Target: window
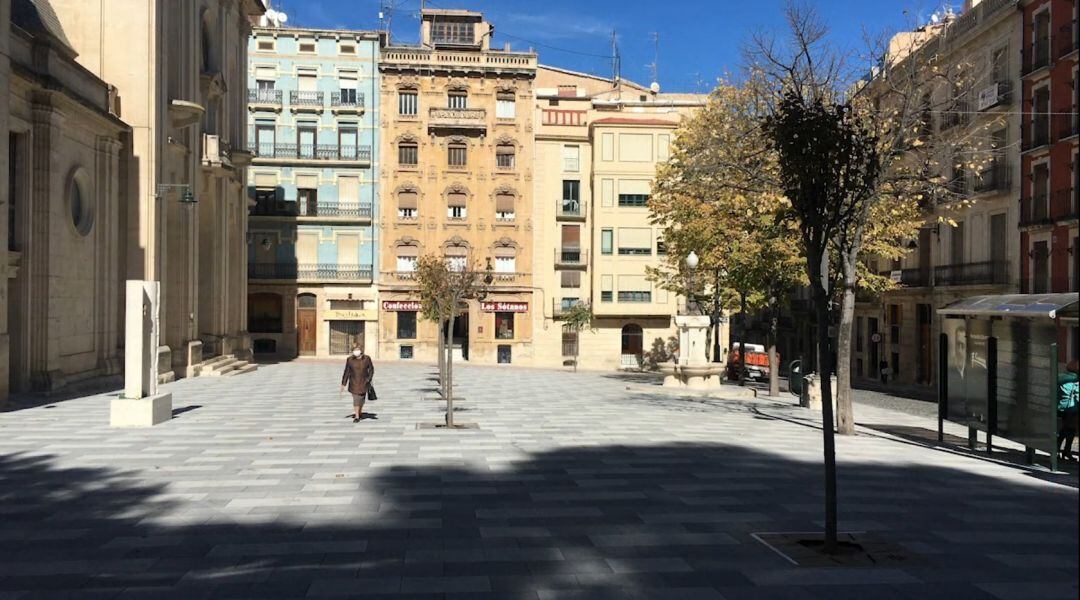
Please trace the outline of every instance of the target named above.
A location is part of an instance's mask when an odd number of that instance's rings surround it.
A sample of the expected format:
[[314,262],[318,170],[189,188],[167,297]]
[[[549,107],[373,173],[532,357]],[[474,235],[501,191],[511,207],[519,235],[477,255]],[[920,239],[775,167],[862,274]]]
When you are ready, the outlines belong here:
[[602,302],[613,302],[613,292],[609,290],[607,291],[601,291],[600,297]]
[[1009,77],[1007,72],[1008,68],[1008,47],[1001,47],[993,51],[991,57],[991,80],[996,83],[1009,81]]
[[416,271],[417,257],[413,255],[399,255],[397,258],[397,272],[406,273],[411,273]]
[[431,38],[433,43],[442,44],[471,45],[475,43],[473,23],[467,22],[442,21],[432,21]]
[[575,270],[567,270],[563,271],[560,271],[561,287],[564,288],[580,288],[581,276],[581,271]]
[[562,214],[573,215],[579,215],[581,211],[580,198],[580,181],[576,180],[563,180],[562,185]]
[[339,46],[339,53],[351,55],[356,53],[356,48],[355,44],[349,43],[341,43]]
[[354,71],[343,71],[339,73],[339,105],[348,106],[354,106],[358,104],[357,82],[358,74]]
[[890,342],[893,344],[900,344],[901,316],[901,306],[896,304],[889,305],[888,319],[890,335]]
[[412,345],[402,345],[399,349],[399,359],[413,359],[414,355],[414,350]]
[[467,196],[464,192],[458,191],[454,191],[447,194],[448,217],[452,219],[464,219],[466,216]]
[[619,228],[618,242],[619,244],[618,255],[651,255],[653,242],[652,232],[650,228]]
[[418,145],[414,142],[401,142],[398,146],[398,165],[404,167],[414,167],[418,165]]
[[448,108],[453,109],[467,109],[467,92],[460,90],[456,90],[448,92]]
[[462,143],[452,143],[448,145],[448,165],[451,167],[465,167],[467,164],[467,146]]
[[408,219],[410,220],[418,218],[418,193],[410,190],[404,191],[398,193],[398,217],[402,219]]
[[330,331],[330,339],[329,350],[331,354],[338,355],[348,354],[357,345],[362,345],[364,336],[364,321],[329,321]]
[[257,43],[257,47],[259,51],[272,51],[276,48],[273,40],[259,40]]
[[410,91],[399,91],[398,96],[398,108],[400,116],[416,116],[418,113],[418,95],[416,91]]
[[316,152],[317,128],[317,124],[312,122],[306,122],[304,123],[298,123],[296,128],[297,134],[297,157],[302,158],[315,158]]
[[1047,85],[1039,88],[1034,91],[1032,108],[1031,139],[1029,143],[1031,148],[1042,146],[1049,143],[1050,87]]
[[613,229],[601,229],[601,254],[609,255],[613,253],[613,246],[614,234]]
[[642,328],[638,325],[630,323],[624,326],[621,331],[621,354],[628,355],[641,356],[643,353],[643,342],[644,340]]
[[70,182],[69,205],[72,223],[77,233],[81,236],[85,236],[89,234],[93,224],[92,202],[87,192],[86,179],[84,172],[80,169]]
[[281,333],[283,329],[282,324],[282,298],[279,294],[271,293],[253,293],[248,296],[248,328],[251,333]]
[[303,41],[299,43],[299,52],[304,53],[316,53],[316,44],[313,42],[305,42]]
[[510,312],[495,312],[495,338],[501,340],[514,339],[514,313]]
[[516,162],[516,147],[512,144],[499,144],[496,148],[497,167],[501,169],[514,169]]
[[1050,291],[1049,279],[1050,275],[1049,264],[1049,249],[1046,241],[1035,242],[1033,250],[1032,281],[1032,288],[1031,292],[1035,294],[1043,294]]
[[578,338],[578,331],[572,327],[564,325],[562,329],[562,356],[567,357],[577,356]]
[[516,273],[516,258],[512,256],[496,256],[495,259],[494,269],[496,273]]
[[354,159],[358,158],[358,130],[356,124],[343,124],[339,126],[338,134],[339,148],[339,156],[343,159]]
[[415,339],[416,335],[417,313],[414,311],[399,311],[397,314],[397,339]]
[[[318,69],[313,68],[297,68],[298,84],[298,90],[301,92],[317,92]],[[304,94],[302,98],[309,99],[313,97],[309,94]]]
[[562,147],[563,163],[563,168],[564,172],[578,172],[580,167],[580,162],[579,158],[580,154],[580,150],[579,146],[573,145],[566,145]]
[[515,94],[512,92],[498,92],[496,99],[496,117],[500,119],[514,119],[516,116],[516,107]]
[[953,265],[957,265],[964,264],[965,260],[965,223],[959,220],[952,229],[950,234],[951,240],[951,249],[950,258]]
[[618,302],[635,303],[647,303],[651,302],[651,291],[618,291]]
[[[465,254],[455,255],[447,254],[445,257],[448,268],[452,271],[458,272],[465,271],[467,264],[467,257]],[[448,252],[456,250],[455,246],[447,249]]]
[[257,156],[264,157],[274,157],[276,148],[276,128],[274,122],[270,121],[258,121],[255,126],[256,146],[255,151]]
[[581,241],[581,227],[577,225],[563,225],[561,228],[561,248],[558,262],[569,264],[578,264],[582,263]]
[[1031,200],[1032,204],[1032,212],[1031,216],[1033,221],[1041,221],[1047,219],[1049,215],[1049,167],[1048,163],[1044,162],[1035,165],[1032,176],[1032,186],[1033,192]]
[[618,205],[621,207],[646,207],[650,195],[644,194],[619,194],[618,199]]
[[317,216],[318,212],[317,189],[311,188],[297,188],[297,199],[300,215],[311,216]]
[[496,220],[501,221],[510,221],[514,220],[516,216],[515,209],[515,198],[514,194],[502,192],[503,193],[497,193],[495,198],[496,204]]

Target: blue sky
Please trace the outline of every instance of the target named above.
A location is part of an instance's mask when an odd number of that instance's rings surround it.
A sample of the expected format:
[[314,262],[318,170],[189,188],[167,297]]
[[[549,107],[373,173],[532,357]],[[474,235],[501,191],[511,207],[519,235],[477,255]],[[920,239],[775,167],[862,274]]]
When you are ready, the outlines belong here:
[[[754,31],[783,31],[783,0],[440,0],[427,3],[440,8],[463,8],[482,11],[495,26],[494,44],[500,46],[509,41],[515,49],[536,48],[543,63],[606,76],[611,76],[611,30],[616,29],[622,59],[622,76],[646,84],[652,79],[649,64],[654,61],[653,31],[659,34],[659,79],[665,91],[709,91],[717,78],[738,68],[741,48]],[[864,30],[876,34],[908,27],[914,19],[926,20],[945,0],[810,0],[828,24],[837,43],[860,46]],[[380,0],[272,0],[272,6],[289,14],[289,25],[355,29],[377,29]],[[414,43],[417,37],[419,0],[397,0],[393,23],[394,40]]]

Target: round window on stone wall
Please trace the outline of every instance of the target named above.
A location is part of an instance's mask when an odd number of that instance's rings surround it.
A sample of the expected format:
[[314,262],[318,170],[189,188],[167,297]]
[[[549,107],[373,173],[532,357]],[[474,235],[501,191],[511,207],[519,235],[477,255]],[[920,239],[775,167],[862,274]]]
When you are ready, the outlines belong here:
[[72,176],[69,187],[68,202],[73,227],[80,236],[86,236],[91,230],[93,223],[92,201],[87,191],[88,187],[85,174],[80,170]]

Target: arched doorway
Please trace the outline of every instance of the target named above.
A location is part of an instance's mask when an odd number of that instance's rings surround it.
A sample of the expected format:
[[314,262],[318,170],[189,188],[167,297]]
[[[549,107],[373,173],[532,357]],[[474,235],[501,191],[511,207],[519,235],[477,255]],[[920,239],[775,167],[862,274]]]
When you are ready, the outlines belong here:
[[299,355],[315,355],[317,340],[317,303],[315,294],[304,293],[297,296],[296,324],[297,330],[297,350]]
[[631,323],[623,326],[621,332],[621,365],[625,367],[639,367],[643,354],[643,331],[640,325]]

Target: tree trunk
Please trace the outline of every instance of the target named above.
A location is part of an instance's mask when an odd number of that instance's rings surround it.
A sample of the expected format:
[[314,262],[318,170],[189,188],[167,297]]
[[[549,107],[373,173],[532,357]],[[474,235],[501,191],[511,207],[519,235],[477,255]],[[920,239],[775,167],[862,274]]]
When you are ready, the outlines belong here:
[[449,321],[449,329],[446,337],[448,338],[447,345],[448,350],[446,360],[446,389],[445,398],[447,403],[446,424],[449,427],[454,427],[453,390],[453,377],[452,372],[453,350],[453,334],[456,315],[452,312]]
[[827,292],[828,279],[828,253],[823,249],[810,257],[811,271],[811,283],[813,291],[817,326],[817,358],[822,400],[822,419],[825,489],[825,552],[831,554],[837,551],[837,515],[836,464],[830,359],[831,355],[829,345],[829,308],[831,300]]
[[445,351],[444,347],[445,335],[445,321],[440,319],[438,324],[437,353],[438,375],[438,383],[443,396],[445,397],[445,383],[446,379],[445,370]]
[[775,397],[780,395],[779,386],[779,363],[777,353],[778,320],[775,306],[770,307],[770,343],[768,348],[769,370],[769,396]]
[[747,369],[747,364],[745,346],[745,340],[747,333],[746,294],[740,291],[740,318],[741,326],[739,345],[739,354],[740,362],[738,366],[739,370],[738,379],[740,386],[745,386],[745,381]]
[[851,363],[852,327],[854,318],[855,296],[855,267],[847,256],[843,257],[843,291],[840,317],[837,335],[837,399],[836,418],[837,432],[843,435],[854,435],[855,429],[851,389]]
[[720,299],[720,274],[718,270],[715,275],[713,317],[713,338],[712,343],[713,353],[712,362],[717,363],[721,362],[722,354],[722,349],[720,343],[720,320],[721,314]]
[[576,373],[578,369],[578,365],[580,353],[580,348],[581,338],[580,340],[581,327],[576,327],[575,343],[574,362],[574,372]]

